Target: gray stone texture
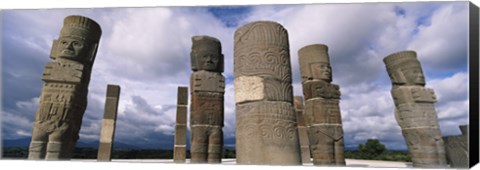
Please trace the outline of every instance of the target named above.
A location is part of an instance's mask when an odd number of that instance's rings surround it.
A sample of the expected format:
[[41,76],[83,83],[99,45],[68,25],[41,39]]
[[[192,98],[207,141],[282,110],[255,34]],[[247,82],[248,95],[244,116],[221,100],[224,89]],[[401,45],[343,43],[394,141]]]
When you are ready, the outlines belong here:
[[445,146],[447,162],[449,163],[451,168],[469,168],[469,140],[468,125],[464,125],[460,127],[462,133],[461,135],[453,136],[449,136],[443,137],[444,142]]
[[185,163],[186,161],[186,138],[187,128],[186,124],[187,120],[188,95],[188,87],[178,87],[177,92],[177,105],[176,120],[174,140],[174,154],[173,158],[175,163]]
[[268,21],[257,21],[245,25],[237,29],[234,36],[234,86],[236,106],[236,158],[238,164],[260,164],[283,165],[298,165],[302,163],[298,134],[296,114],[293,105],[293,97],[291,71],[287,30],[277,23]]
[[294,96],[294,104],[297,115],[297,125],[299,136],[300,148],[301,146],[302,161],[304,164],[307,163],[311,163],[311,156],[310,151],[308,134],[308,130],[306,126],[304,115],[304,110],[303,97],[301,96]]
[[96,22],[88,18],[81,16],[69,16],[64,19],[64,24],[60,32],[59,39],[53,41],[50,57],[53,61],[47,63],[42,78],[44,82],[40,98],[40,103],[35,115],[35,119],[32,134],[32,140],[30,146],[28,159],[32,159],[36,160],[43,159],[51,160],[66,159],[70,159],[72,151],[79,137],[79,133],[84,112],[87,106],[87,95],[91,72],[101,34],[101,28]]
[[114,138],[115,131],[118,106],[120,93],[120,86],[116,85],[110,85],[110,83],[107,87],[107,91],[105,105],[104,115],[102,123],[102,129],[100,135],[100,142],[98,150],[97,159],[99,161],[111,161],[111,157],[112,149]]
[[332,73],[328,51],[328,46],[321,44],[314,44],[303,47],[298,51],[301,75],[302,79],[302,86],[305,99],[304,117],[308,133],[309,143],[314,165],[345,166],[343,132],[341,114],[339,106],[340,94],[339,85],[331,84],[332,78]]
[[191,163],[221,163],[223,147],[223,130],[222,132],[224,117],[224,101],[225,77],[221,74],[223,71],[223,55],[221,52],[221,45],[218,39],[208,36],[193,36],[192,40],[191,63],[193,72],[190,77],[191,99],[190,109],[191,147]]
[[395,117],[401,129],[409,150],[411,154],[414,167],[433,168],[446,167],[446,160],[445,149],[438,123],[438,119],[434,105],[437,100],[435,95],[433,89],[425,88],[425,80],[420,63],[416,56],[416,52],[412,51],[402,51],[386,56],[383,61],[386,65],[387,71],[392,83],[392,88],[391,93],[396,107],[395,112]]

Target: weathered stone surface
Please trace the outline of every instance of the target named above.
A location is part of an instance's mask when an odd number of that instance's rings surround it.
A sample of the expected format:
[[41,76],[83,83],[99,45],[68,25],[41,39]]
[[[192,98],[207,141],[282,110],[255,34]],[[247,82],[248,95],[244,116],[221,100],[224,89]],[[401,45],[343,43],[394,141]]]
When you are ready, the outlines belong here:
[[222,73],[224,65],[224,57],[221,51],[221,44],[219,40],[213,37],[207,36],[193,36],[192,39],[191,62],[193,72],[194,71],[204,70],[213,72]]
[[221,156],[223,149],[223,135],[222,126],[204,125],[191,125],[191,150],[190,148],[191,156],[191,163],[221,163]]
[[223,149],[223,130],[222,132],[224,117],[224,97],[225,79],[221,72],[223,72],[223,55],[221,52],[221,43],[215,38],[207,36],[194,36],[192,39],[192,47],[191,58],[193,72],[190,79],[191,95],[190,116],[191,138],[191,163],[220,163]]
[[213,72],[201,70],[202,71],[197,71],[193,73],[192,73],[190,81],[191,85],[190,84],[192,92],[209,92],[224,93],[225,85],[225,83],[224,76],[217,72]]
[[256,101],[264,101],[262,100],[271,101],[279,101],[292,102],[292,96],[293,94],[292,89],[291,82],[283,82],[277,79],[267,77],[255,76],[244,76],[234,79],[234,86],[239,88],[235,88],[235,97],[236,103],[240,103]]
[[254,22],[241,27],[235,32],[234,59],[234,77],[236,78],[244,76],[257,76],[277,79],[282,82],[292,83],[289,49],[287,30],[283,28],[280,24],[268,21],[261,21],[259,22]]
[[468,168],[469,166],[469,140],[468,125],[464,125],[460,127],[462,133],[461,135],[453,136],[449,136],[443,137],[444,143],[445,144],[446,156],[447,161],[450,165],[451,168]]
[[436,101],[436,97],[432,89],[424,88],[425,80],[420,63],[418,60],[414,51],[401,51],[390,55],[384,58],[384,62],[386,65],[387,71],[392,82],[392,88],[391,93],[396,107],[395,112],[396,119],[401,128],[410,153],[412,154],[413,167],[426,167],[430,168],[437,167],[446,167],[445,149],[438,123],[437,114],[434,107]]
[[300,68],[302,79],[302,86],[305,99],[305,104],[304,117],[308,131],[308,137],[314,165],[322,165],[345,166],[342,120],[339,106],[340,94],[339,85],[331,84],[332,78],[332,74],[328,52],[328,46],[321,44],[314,44],[303,47],[298,51],[299,57]]
[[187,112],[188,108],[185,104],[185,106],[178,105],[177,107],[176,118],[176,124],[179,125],[186,125],[187,121]]
[[174,151],[173,155],[174,153],[173,160],[174,158],[174,163],[185,163],[186,161],[186,146],[182,145],[174,145]]
[[312,126],[309,126],[309,138],[310,146],[313,158],[314,165],[322,165],[341,166],[345,166],[344,149],[343,129],[341,125],[316,125]]
[[318,124],[336,124],[341,125],[342,123],[339,105],[339,101],[337,100],[331,100],[319,98],[314,98],[316,99],[312,99],[305,101],[305,108],[304,115],[307,122],[306,121],[307,126],[310,126]]
[[243,164],[297,164],[301,163],[298,135],[298,131],[295,120],[296,120],[296,115],[290,103],[280,102],[260,101],[262,102],[253,102],[242,104],[237,104],[236,125],[236,146],[237,162]]
[[186,140],[187,127],[186,123],[187,119],[188,89],[188,87],[178,87],[177,93],[177,107],[176,120],[174,140],[174,162],[177,163],[185,163],[186,161]]
[[116,85],[109,85],[107,86],[107,90],[105,106],[104,116],[102,124],[102,129],[100,135],[100,144],[98,149],[97,160],[100,161],[111,161],[111,155],[116,125],[116,121],[120,92],[120,86]]
[[180,106],[187,106],[188,104],[188,87],[184,87],[180,86],[179,88],[178,86],[177,93],[177,105]]
[[177,147],[178,144],[178,146],[182,146],[186,145],[186,139],[187,141],[186,135],[187,129],[186,125],[177,125],[176,127],[175,125],[175,130],[174,143]]
[[296,114],[293,108],[293,97],[291,71],[287,30],[277,23],[268,21],[259,21],[247,24],[237,29],[234,36],[234,81],[236,108],[236,155],[237,163],[242,164],[275,164],[284,165],[301,164],[301,158],[297,127],[296,122]]
[[308,80],[303,82],[302,84],[305,100],[313,99],[314,98],[335,99],[340,99],[341,91],[340,93],[339,87],[338,85],[332,84],[322,80],[316,79],[314,80]]
[[71,152],[75,145],[79,137],[79,133],[83,116],[87,105],[87,96],[92,66],[95,59],[97,49],[101,33],[101,28],[96,22],[88,18],[81,16],[69,16],[64,19],[64,24],[61,30],[59,40],[54,40],[50,56],[54,60],[46,64],[42,79],[44,82],[40,99],[40,103],[36,113],[29,153],[29,159],[46,159],[50,160],[67,159],[71,158]]
[[198,125],[196,124],[210,125],[223,126],[223,121],[224,123],[223,116],[224,111],[223,102],[224,104],[223,98],[223,94],[217,93],[202,93],[193,93],[191,97],[192,97],[191,111],[190,116],[190,125]]
[[302,161],[304,163],[311,163],[311,156],[309,146],[308,130],[306,126],[304,117],[303,112],[304,112],[303,97],[301,96],[294,96],[294,102],[295,110],[297,114],[297,125],[299,137],[300,147],[301,147]]
[[264,85],[263,80],[261,77],[255,76],[244,76],[234,79],[234,85],[235,89],[234,90],[236,103],[241,103],[245,102],[258,101],[263,100],[265,97],[265,89]]

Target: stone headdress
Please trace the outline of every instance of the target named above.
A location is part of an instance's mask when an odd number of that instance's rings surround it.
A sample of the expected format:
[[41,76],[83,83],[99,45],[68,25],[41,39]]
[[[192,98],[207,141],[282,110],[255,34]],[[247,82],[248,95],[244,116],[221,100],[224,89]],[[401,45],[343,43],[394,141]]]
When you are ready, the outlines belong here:
[[[86,57],[88,63],[92,64],[95,58],[96,52],[98,48],[98,44],[102,33],[100,25],[93,20],[89,18],[82,16],[73,15],[71,16],[67,16],[64,20],[64,24],[60,32],[60,37],[68,37],[76,39],[83,40],[89,47],[89,56]],[[55,50],[58,44],[58,40],[54,40],[52,49],[50,57],[55,60],[58,56]]]
[[384,63],[386,64],[386,68],[392,82],[392,84],[397,85],[407,84],[407,79],[403,71],[404,70],[411,68],[420,68],[421,70],[421,65],[418,59],[417,60],[417,55],[415,51],[401,51],[389,55],[383,59]]

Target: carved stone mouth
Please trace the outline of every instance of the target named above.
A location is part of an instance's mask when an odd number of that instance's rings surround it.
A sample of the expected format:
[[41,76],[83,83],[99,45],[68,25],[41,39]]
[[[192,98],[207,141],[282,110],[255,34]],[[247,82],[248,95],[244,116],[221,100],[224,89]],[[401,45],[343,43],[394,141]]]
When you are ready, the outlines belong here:
[[74,54],[74,51],[70,50],[63,50],[62,53],[72,55]]

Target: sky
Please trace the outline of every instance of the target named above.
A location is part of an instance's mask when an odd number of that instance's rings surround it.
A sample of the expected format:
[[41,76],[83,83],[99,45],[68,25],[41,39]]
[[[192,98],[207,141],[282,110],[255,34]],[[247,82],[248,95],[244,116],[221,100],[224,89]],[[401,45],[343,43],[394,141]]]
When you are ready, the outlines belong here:
[[301,48],[311,44],[323,44],[328,45],[333,77],[333,83],[339,85],[342,94],[340,104],[346,147],[355,147],[371,138],[378,139],[392,150],[407,149],[401,131],[394,117],[394,105],[390,93],[391,83],[382,60],[386,55],[403,50],[416,50],[426,78],[426,87],[433,88],[438,98],[436,105],[442,136],[461,134],[458,125],[468,124],[468,2],[405,2],[401,3],[375,3],[237,6],[113,8],[1,10],[2,106],[2,139],[18,139],[30,136],[42,86],[41,76],[46,63],[52,61],[49,56],[53,40],[57,39],[65,17],[69,15],[84,15],[100,23],[103,32],[89,85],[88,103],[80,133],[80,141],[94,141],[99,139],[107,84],[115,84],[121,86],[115,141],[135,145],[156,145],[160,135],[173,135],[175,122],[177,86],[189,86],[189,77],[192,72],[190,62],[191,37],[197,35],[213,36],[220,40],[225,58],[225,125],[223,129],[225,138],[235,138],[235,109],[233,79],[233,37],[235,30],[249,22],[267,20],[282,24],[288,30],[294,95],[302,95],[297,51]]

